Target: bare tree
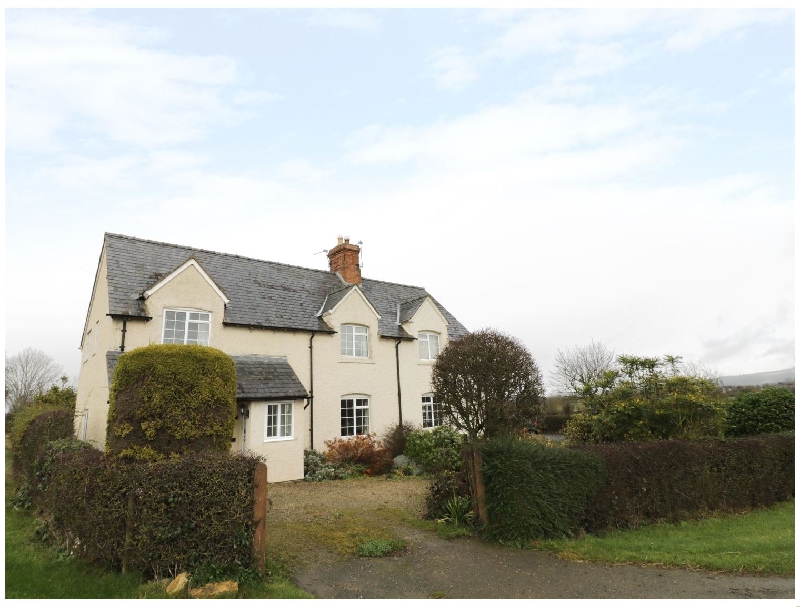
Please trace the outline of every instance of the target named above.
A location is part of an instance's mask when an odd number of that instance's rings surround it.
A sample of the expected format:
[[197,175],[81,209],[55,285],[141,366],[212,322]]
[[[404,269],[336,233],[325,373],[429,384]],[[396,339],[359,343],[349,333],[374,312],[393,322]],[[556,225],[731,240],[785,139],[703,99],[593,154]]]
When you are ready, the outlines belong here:
[[37,349],[28,347],[17,355],[6,358],[5,367],[5,390],[6,406],[10,407],[10,411],[14,412],[33,401],[36,396],[43,393],[56,383],[62,374],[62,370],[49,355]]
[[587,396],[597,392],[600,382],[606,373],[615,369],[615,353],[603,344],[592,340],[590,344],[585,346],[576,346],[558,351],[555,358],[555,370],[551,375],[554,381],[555,387],[564,393],[579,396]]

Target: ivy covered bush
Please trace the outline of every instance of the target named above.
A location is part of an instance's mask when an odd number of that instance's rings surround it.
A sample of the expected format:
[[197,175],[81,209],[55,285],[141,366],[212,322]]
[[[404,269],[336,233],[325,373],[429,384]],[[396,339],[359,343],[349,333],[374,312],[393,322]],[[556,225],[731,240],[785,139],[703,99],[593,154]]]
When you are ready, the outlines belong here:
[[71,439],[73,435],[73,424],[74,412],[69,409],[55,409],[40,413],[25,424],[25,429],[15,446],[13,462],[13,469],[17,482],[30,484],[34,491],[38,491],[39,481],[36,474],[50,442],[62,439]]
[[726,412],[726,436],[744,436],[768,433],[789,432],[794,431],[795,421],[794,417],[795,397],[792,391],[784,387],[775,387],[769,386],[755,392],[749,392],[741,394],[735,397]]
[[111,389],[108,419],[106,449],[107,453],[118,457],[146,460],[155,460],[172,455],[204,450],[229,451],[236,410],[236,373],[232,357],[211,347],[162,344],[135,349],[119,356]]

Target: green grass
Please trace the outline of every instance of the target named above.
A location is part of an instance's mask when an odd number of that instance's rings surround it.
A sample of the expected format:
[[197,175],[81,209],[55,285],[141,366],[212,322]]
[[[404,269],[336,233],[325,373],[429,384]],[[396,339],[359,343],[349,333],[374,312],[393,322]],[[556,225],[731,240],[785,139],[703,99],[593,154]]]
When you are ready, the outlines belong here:
[[536,547],[556,551],[560,558],[613,563],[642,563],[749,574],[790,576],[794,574],[794,501],[735,516],[727,516],[673,524],[661,524],[630,531],[618,531],[596,536],[590,535],[574,540],[558,540],[536,543]]
[[[9,505],[9,500],[14,494],[15,488],[10,476],[10,454],[6,449],[5,587],[5,599],[57,598],[104,598],[108,599],[143,598],[166,599],[166,580],[146,583],[139,574],[122,574],[110,569],[89,564],[72,557],[66,557],[42,542],[36,535],[37,522],[30,510],[16,510]],[[314,597],[293,585],[279,568],[270,567],[268,581],[256,580],[240,585],[239,598],[266,598],[285,599]]]
[[357,547],[356,554],[361,557],[378,558],[394,554],[398,554],[406,549],[406,543],[401,540],[393,540],[371,539],[362,543]]

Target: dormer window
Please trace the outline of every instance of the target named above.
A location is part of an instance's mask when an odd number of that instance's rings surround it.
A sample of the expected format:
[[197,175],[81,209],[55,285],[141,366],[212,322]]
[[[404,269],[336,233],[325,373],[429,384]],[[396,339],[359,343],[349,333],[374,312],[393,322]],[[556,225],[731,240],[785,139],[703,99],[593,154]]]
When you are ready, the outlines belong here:
[[209,345],[210,325],[210,314],[208,313],[185,310],[165,310],[162,344]]
[[368,327],[357,325],[342,325],[340,343],[341,347],[340,352],[342,356],[368,358]]
[[421,360],[434,360],[438,357],[439,351],[439,336],[437,333],[427,332],[421,332],[418,334],[419,350],[419,355]]

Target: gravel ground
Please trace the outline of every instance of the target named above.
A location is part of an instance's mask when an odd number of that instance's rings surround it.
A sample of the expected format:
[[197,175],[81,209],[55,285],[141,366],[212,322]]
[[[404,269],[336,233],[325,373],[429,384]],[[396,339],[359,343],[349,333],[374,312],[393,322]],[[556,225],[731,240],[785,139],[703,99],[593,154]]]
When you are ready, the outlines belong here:
[[[668,598],[713,599],[770,598],[789,599],[794,597],[794,578],[741,576],[649,566],[592,564],[560,560],[549,552],[507,548],[472,538],[448,540],[404,523],[400,517],[381,515],[399,511],[421,514],[428,482],[420,479],[355,479],[322,483],[283,483],[270,486],[271,509],[267,517],[272,548],[294,547],[294,577],[300,587],[320,598],[458,598],[462,599],[517,598],[664,599]],[[346,558],[309,541],[304,529],[340,525],[354,513],[406,540],[409,550],[403,555],[378,559]]]

